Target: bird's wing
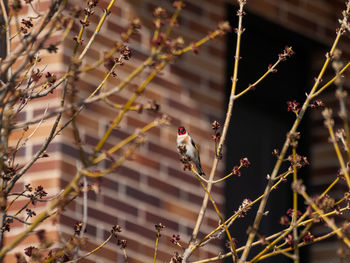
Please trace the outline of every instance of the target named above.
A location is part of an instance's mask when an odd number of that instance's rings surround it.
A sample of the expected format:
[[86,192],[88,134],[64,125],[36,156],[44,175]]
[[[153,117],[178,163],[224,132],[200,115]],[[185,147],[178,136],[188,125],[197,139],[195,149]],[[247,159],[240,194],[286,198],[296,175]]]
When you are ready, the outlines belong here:
[[191,137],[191,144],[193,145],[197,152],[199,152],[197,145],[195,143]]

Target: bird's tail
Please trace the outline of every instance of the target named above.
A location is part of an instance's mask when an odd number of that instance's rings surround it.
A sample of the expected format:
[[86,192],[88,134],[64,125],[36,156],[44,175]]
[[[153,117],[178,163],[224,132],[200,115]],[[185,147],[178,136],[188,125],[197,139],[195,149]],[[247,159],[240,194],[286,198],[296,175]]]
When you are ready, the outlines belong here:
[[201,166],[200,162],[195,164],[197,165],[196,166],[198,174],[202,176],[205,176],[205,174]]

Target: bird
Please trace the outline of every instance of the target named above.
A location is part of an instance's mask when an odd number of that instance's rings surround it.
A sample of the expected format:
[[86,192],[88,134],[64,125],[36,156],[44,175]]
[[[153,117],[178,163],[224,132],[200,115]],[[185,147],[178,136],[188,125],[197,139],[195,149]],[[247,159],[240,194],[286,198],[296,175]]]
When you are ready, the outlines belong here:
[[205,174],[201,166],[201,164],[198,147],[197,147],[195,143],[189,134],[186,130],[185,127],[182,126],[178,128],[177,139],[178,152],[182,155],[190,158],[191,161],[196,165],[197,171],[200,176],[205,175]]

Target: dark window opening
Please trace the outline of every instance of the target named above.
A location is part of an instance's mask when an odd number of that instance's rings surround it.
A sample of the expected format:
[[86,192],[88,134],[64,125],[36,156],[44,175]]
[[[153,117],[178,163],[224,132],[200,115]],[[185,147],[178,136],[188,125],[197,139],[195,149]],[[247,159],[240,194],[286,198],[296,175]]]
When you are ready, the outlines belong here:
[[[234,177],[228,180],[226,186],[226,215],[230,216],[239,206],[246,197],[253,201],[263,193],[267,183],[266,175],[271,173],[277,159],[272,154],[273,149],[281,149],[285,140],[286,135],[295,120],[295,115],[287,110],[287,101],[296,100],[302,104],[313,80],[311,76],[311,53],[324,47],[314,41],[255,15],[248,13],[244,18],[244,26],[246,30],[242,36],[241,49],[241,57],[238,78],[238,92],[257,80],[266,70],[269,64],[273,64],[286,45],[292,46],[296,54],[278,66],[278,72],[269,76],[252,91],[240,98],[235,102],[230,126],[226,141],[227,148],[226,157],[226,172],[230,172],[234,165],[239,164],[240,158],[247,157],[251,163],[251,167],[243,169],[241,178]],[[270,195],[266,209],[270,213],[263,217],[258,233],[267,236],[283,229],[278,223],[281,216],[286,214],[287,209],[292,207],[292,191],[290,187],[291,176],[286,183],[280,185],[277,191],[273,191]],[[238,246],[244,245],[248,237],[246,230],[252,225],[259,203],[250,211],[246,217],[238,219],[230,228],[232,234],[238,241]],[[228,36],[227,61],[227,99],[230,95],[236,40],[236,35],[232,33]],[[307,113],[298,130],[302,134],[297,151],[303,155],[309,156],[308,147],[308,118]],[[238,24],[234,6],[228,6],[228,17],[232,26]],[[284,256],[276,256],[261,262],[292,262]],[[302,168],[297,175],[308,185],[308,168]],[[306,262],[308,250],[302,249],[301,262]],[[249,258],[257,254],[262,248],[261,246],[251,250]],[[289,164],[285,163],[279,171],[284,173],[288,168]]]

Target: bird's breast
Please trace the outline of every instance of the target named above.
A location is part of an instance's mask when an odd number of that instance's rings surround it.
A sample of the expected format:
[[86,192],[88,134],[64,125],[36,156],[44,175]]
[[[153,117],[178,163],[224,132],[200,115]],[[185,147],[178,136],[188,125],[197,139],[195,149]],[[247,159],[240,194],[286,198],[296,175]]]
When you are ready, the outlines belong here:
[[189,140],[189,136],[183,135],[177,137],[177,141],[178,145],[188,145],[190,141]]

